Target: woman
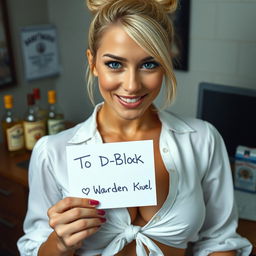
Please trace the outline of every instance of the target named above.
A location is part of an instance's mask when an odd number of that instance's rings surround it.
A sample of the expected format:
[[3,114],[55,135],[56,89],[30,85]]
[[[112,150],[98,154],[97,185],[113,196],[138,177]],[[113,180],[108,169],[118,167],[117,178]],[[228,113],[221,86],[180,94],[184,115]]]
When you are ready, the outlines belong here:
[[[91,117],[83,123],[59,134],[42,138],[37,144],[33,152],[30,165],[30,186],[29,207],[24,226],[25,234],[18,242],[21,255],[57,256],[84,255],[117,255],[121,256],[144,255],[165,255],[184,256],[186,252],[190,255],[207,255],[216,256],[249,255],[251,247],[248,241],[236,234],[237,218],[234,205],[231,174],[224,144],[218,132],[208,123],[193,119],[181,119],[171,114],[157,110],[153,103],[159,93],[164,79],[166,91],[166,104],[171,102],[175,95],[175,81],[170,54],[173,35],[172,25],[168,18],[168,13],[175,11],[177,1],[151,0],[87,0],[88,7],[95,15],[90,28],[89,37],[89,48],[87,52],[89,66],[88,73],[88,91],[92,101],[93,81],[97,77],[99,89],[104,100],[102,104],[97,105]],[[99,202],[90,198],[69,198],[66,159],[63,149],[68,145],[132,141],[153,139],[157,197],[157,205],[104,210],[97,210]]]

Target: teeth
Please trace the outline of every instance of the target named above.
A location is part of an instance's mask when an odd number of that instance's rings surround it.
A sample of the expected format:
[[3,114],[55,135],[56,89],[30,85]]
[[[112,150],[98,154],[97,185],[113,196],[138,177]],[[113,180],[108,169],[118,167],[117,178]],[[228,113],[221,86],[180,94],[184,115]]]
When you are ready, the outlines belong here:
[[121,97],[122,96],[118,97],[123,101],[127,103],[134,103],[138,102],[141,98],[142,97],[134,98],[129,98]]

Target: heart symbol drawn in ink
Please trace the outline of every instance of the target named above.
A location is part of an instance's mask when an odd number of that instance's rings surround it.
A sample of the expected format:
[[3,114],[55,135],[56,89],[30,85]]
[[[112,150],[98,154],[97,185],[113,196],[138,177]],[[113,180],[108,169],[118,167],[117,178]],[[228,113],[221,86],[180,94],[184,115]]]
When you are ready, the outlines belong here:
[[86,187],[88,188],[83,188],[82,191],[82,193],[86,194],[87,196],[90,192],[90,188]]

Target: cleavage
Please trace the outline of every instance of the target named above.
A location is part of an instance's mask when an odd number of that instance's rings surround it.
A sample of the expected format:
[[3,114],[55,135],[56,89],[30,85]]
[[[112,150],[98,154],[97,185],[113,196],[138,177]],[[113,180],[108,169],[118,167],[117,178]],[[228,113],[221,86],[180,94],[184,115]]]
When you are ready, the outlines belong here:
[[170,179],[169,174],[166,169],[163,162],[161,155],[159,151],[159,148],[154,148],[155,165],[156,183],[157,201],[157,205],[153,206],[134,207],[130,207],[129,206],[128,211],[130,215],[131,222],[133,225],[137,225],[142,226],[146,225],[151,219],[160,209],[166,200],[167,197],[169,193],[169,181]]

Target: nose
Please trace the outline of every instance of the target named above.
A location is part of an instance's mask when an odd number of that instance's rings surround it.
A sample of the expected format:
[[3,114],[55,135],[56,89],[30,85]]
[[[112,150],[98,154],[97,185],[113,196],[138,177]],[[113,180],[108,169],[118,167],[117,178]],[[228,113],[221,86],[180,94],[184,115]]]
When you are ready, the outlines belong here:
[[138,92],[141,88],[141,84],[142,86],[140,75],[138,71],[133,69],[129,70],[127,70],[125,78],[123,83],[123,87],[125,91],[131,94],[134,93]]

